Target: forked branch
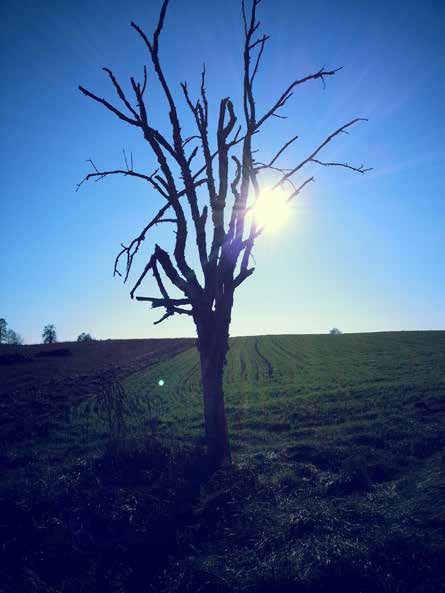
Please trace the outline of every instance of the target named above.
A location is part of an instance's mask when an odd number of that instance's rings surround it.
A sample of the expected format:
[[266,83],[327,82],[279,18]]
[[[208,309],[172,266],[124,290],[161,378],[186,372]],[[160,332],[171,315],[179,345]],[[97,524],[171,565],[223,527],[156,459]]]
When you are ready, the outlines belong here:
[[[311,154],[297,165],[284,174],[280,180],[275,184],[274,189],[291,177],[308,163],[313,162],[323,165],[324,163],[317,161],[314,157],[328,144],[337,136],[341,133],[346,133],[346,129],[361,121],[369,121],[364,118],[356,118],[342,126],[329,135]],[[361,173],[364,173],[372,169],[370,168],[364,168],[363,165],[356,167],[341,163],[331,163],[324,166],[342,166]]]

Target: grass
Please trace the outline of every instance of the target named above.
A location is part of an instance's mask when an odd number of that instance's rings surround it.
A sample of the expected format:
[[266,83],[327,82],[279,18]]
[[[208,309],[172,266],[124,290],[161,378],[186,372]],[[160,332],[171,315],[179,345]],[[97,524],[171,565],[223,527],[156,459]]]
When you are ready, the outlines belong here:
[[[142,368],[190,347],[194,341],[189,339],[111,340],[86,342],[59,343],[47,345],[17,346],[0,345],[0,422],[2,429],[0,436],[0,462],[6,470],[0,474],[0,484],[11,482],[30,471],[35,472],[46,466],[52,471],[89,450],[96,449],[95,434],[89,428],[97,423],[93,415],[85,416],[91,397],[99,393],[103,383],[111,377],[120,380]],[[18,358],[18,363],[10,364],[11,355]],[[50,356],[62,350],[65,356]]]
[[[389,446],[392,450],[404,448],[403,442],[406,437],[412,447],[418,448],[440,434],[445,376],[443,365],[445,358],[445,334],[441,332],[408,332],[400,333],[330,336],[268,336],[252,338],[236,338],[232,340],[225,375],[226,404],[233,451],[242,455],[256,452],[260,441],[269,450],[302,446],[328,447],[331,442],[338,449],[363,446],[377,451]],[[189,350],[127,379],[124,385],[132,396],[142,398],[148,393],[161,399],[163,409],[163,428],[181,436],[195,438],[201,437],[203,426],[197,352]],[[421,434],[412,434],[420,424]],[[158,379],[164,379],[165,384],[159,388]]]
[[[126,394],[123,404],[124,430],[115,439],[97,389],[84,397],[44,439],[38,439],[38,457],[4,485],[4,499],[9,506],[14,496],[25,501],[38,490],[45,501],[43,516],[32,507],[34,522],[45,522],[52,513],[64,527],[64,539],[90,559],[96,569],[87,568],[81,586],[68,568],[49,586],[48,567],[43,583],[28,591],[102,590],[107,591],[149,591],[148,581],[160,592],[228,591],[259,592],[265,591],[421,593],[445,591],[444,563],[445,559],[445,332],[394,332],[332,336],[265,336],[232,339],[225,375],[226,402],[234,465],[208,476],[199,447],[204,437],[197,352],[192,347],[126,377],[122,382]],[[67,517],[75,508],[90,524],[94,516],[102,528],[84,528],[96,549],[77,539]],[[148,567],[144,551],[156,559],[159,570]],[[100,537],[113,532],[113,544],[105,548]],[[132,508],[138,523],[130,522],[128,508]],[[31,574],[42,579],[34,561]],[[116,535],[125,525],[124,536]]]

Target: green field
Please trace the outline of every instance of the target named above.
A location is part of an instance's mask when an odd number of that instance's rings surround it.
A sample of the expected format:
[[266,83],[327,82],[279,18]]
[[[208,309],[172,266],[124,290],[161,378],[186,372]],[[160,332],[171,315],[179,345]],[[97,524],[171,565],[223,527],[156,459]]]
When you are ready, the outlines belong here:
[[[335,467],[346,458],[354,457],[364,446],[369,457],[389,462],[392,457],[397,465],[399,453],[404,458],[410,454],[415,456],[439,447],[442,442],[445,398],[445,332],[405,332],[335,336],[272,336],[237,338],[232,339],[225,375],[225,391],[230,434],[235,460],[256,452],[287,453],[303,461],[326,456]],[[163,428],[176,434],[198,438],[203,432],[198,356],[196,350],[189,350],[128,379],[126,385],[128,392],[137,397],[148,393],[161,402]],[[166,381],[161,388],[158,384],[159,378]]]
[[[317,574],[323,564],[347,558],[359,573],[371,550],[377,554],[380,544],[409,549],[409,554],[428,555],[431,544],[443,551],[445,484],[444,461],[445,423],[445,332],[400,332],[339,336],[269,336],[234,338],[231,343],[225,375],[226,404],[234,461],[240,468],[255,472],[257,496],[243,504],[230,537],[222,526],[219,538],[213,534],[200,549],[198,564],[226,581],[231,575],[242,574],[247,587],[253,576],[260,566],[265,580],[299,579],[311,566]],[[138,420],[143,416],[147,398],[160,416],[159,435],[188,442],[202,439],[203,431],[198,354],[191,349],[127,379],[125,384],[129,397],[138,402]],[[427,587],[437,587],[437,567],[430,568],[426,559],[416,578]],[[247,516],[253,523],[253,532],[246,535],[244,521]],[[401,574],[382,581],[391,590],[391,579],[396,583]],[[215,489],[225,491],[224,485],[210,486],[211,498]],[[273,489],[263,494],[259,505],[261,488]],[[428,584],[429,570],[433,576],[434,585]],[[229,500],[223,504],[240,504],[239,500]],[[312,526],[306,534],[305,521]],[[257,513],[262,516],[259,527]]]
[[[335,591],[396,593],[445,591],[445,539],[445,332],[394,332],[370,334],[242,337],[232,339],[225,374],[226,404],[234,465],[202,480],[188,499],[183,492],[175,498],[188,509],[178,518],[174,547],[161,575],[156,575],[156,591],[191,593],[195,591],[293,591],[314,592]],[[187,447],[204,442],[198,355],[193,347],[131,375],[124,380],[123,424],[118,437],[133,444],[122,454],[134,462],[130,447],[136,447],[150,434],[155,442]],[[100,458],[109,445],[109,425],[99,405],[97,394],[92,393],[66,416],[66,425],[38,446],[42,457],[47,446],[54,464],[68,476],[68,460],[92,457]],[[146,502],[151,488],[162,483],[166,500],[174,501],[166,483],[174,465],[166,461],[157,478],[135,477],[131,486],[116,479],[112,486]],[[114,576],[103,590],[114,591],[112,584]],[[138,590],[128,583],[122,591]],[[87,472],[100,472],[93,464]],[[71,591],[68,585],[55,591]],[[60,465],[54,450],[60,452]]]

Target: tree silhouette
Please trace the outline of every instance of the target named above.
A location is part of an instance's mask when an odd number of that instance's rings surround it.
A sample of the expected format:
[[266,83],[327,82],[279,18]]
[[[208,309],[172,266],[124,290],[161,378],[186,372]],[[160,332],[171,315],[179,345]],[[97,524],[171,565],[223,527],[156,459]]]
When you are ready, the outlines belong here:
[[0,318],[0,344],[4,343],[10,345],[19,345],[23,344],[23,339],[20,334],[19,334],[12,329],[7,327],[7,323],[4,318]]
[[7,339],[7,323],[5,319],[4,318],[0,318],[0,344],[5,343],[6,343]]
[[23,339],[21,335],[16,332],[12,329],[8,329],[6,333],[6,343],[12,345],[22,345],[23,343]]
[[52,324],[47,324],[44,328],[42,334],[43,343],[48,344],[49,344],[53,343],[57,341],[57,336],[55,326]]
[[[228,350],[229,330],[235,290],[255,271],[250,264],[253,246],[263,229],[249,213],[269,179],[268,192],[282,188],[287,190],[287,202],[294,200],[315,177],[311,176],[295,181],[296,174],[301,174],[305,166],[312,163],[324,167],[343,167],[363,174],[369,169],[340,162],[321,161],[319,157],[326,145],[363,119],[356,117],[333,131],[301,161],[288,168],[279,166],[281,156],[297,139],[296,135],[280,147],[268,163],[258,160],[254,143],[257,133],[274,117],[282,118],[280,111],[298,88],[305,83],[318,80],[324,84],[327,77],[334,76],[340,68],[328,70],[323,67],[316,72],[294,80],[264,108],[260,109],[254,99],[254,85],[269,36],[258,33],[257,9],[261,0],[252,0],[249,9],[242,0],[242,20],[244,28],[242,124],[230,97],[222,98],[219,105],[215,138],[211,138],[205,67],[201,74],[199,98],[193,99],[186,82],[181,83],[183,97],[197,127],[185,136],[177,103],[160,61],[159,44],[169,1],[163,0],[156,30],[151,38],[135,23],[130,24],[143,41],[169,111],[170,131],[168,135],[158,130],[152,119],[145,96],[148,74],[145,66],[141,83],[131,76],[132,100],[109,68],[104,68],[121,103],[120,108],[80,86],[81,93],[103,106],[125,123],[139,130],[158,165],[153,173],[136,171],[124,151],[125,168],[100,170],[90,159],[92,170],[77,187],[88,180],[100,180],[117,174],[142,180],[165,200],[165,204],[145,225],[137,236],[121,249],[115,261],[114,274],[128,278],[136,256],[151,229],[159,223],[173,224],[175,234],[175,243],[172,255],[156,243],[152,254],[130,292],[130,297],[166,311],[156,324],[176,314],[191,316],[196,326],[203,390],[205,428],[209,458],[216,465],[230,458],[223,394],[223,371]],[[203,281],[199,280],[186,258],[186,247],[192,225]],[[150,271],[160,291],[160,296],[135,296],[137,291]],[[271,187],[268,172],[276,174],[276,181]],[[164,279],[170,283],[179,297],[173,296]],[[204,191],[207,203],[201,208],[199,204]],[[126,263],[122,272],[119,267],[122,260]]]
[[94,341],[94,339],[91,335],[90,333],[83,332],[78,336],[77,341],[80,342]]

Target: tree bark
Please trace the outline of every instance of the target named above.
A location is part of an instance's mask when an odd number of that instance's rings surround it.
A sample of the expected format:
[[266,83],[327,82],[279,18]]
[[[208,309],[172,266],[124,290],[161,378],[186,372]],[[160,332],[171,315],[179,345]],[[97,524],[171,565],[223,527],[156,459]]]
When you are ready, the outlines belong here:
[[198,336],[198,347],[200,355],[201,375],[202,381],[205,429],[208,459],[211,466],[217,467],[224,463],[230,462],[231,458],[224,401],[223,382],[224,370],[228,348],[228,343],[230,318],[212,310],[195,318]]

